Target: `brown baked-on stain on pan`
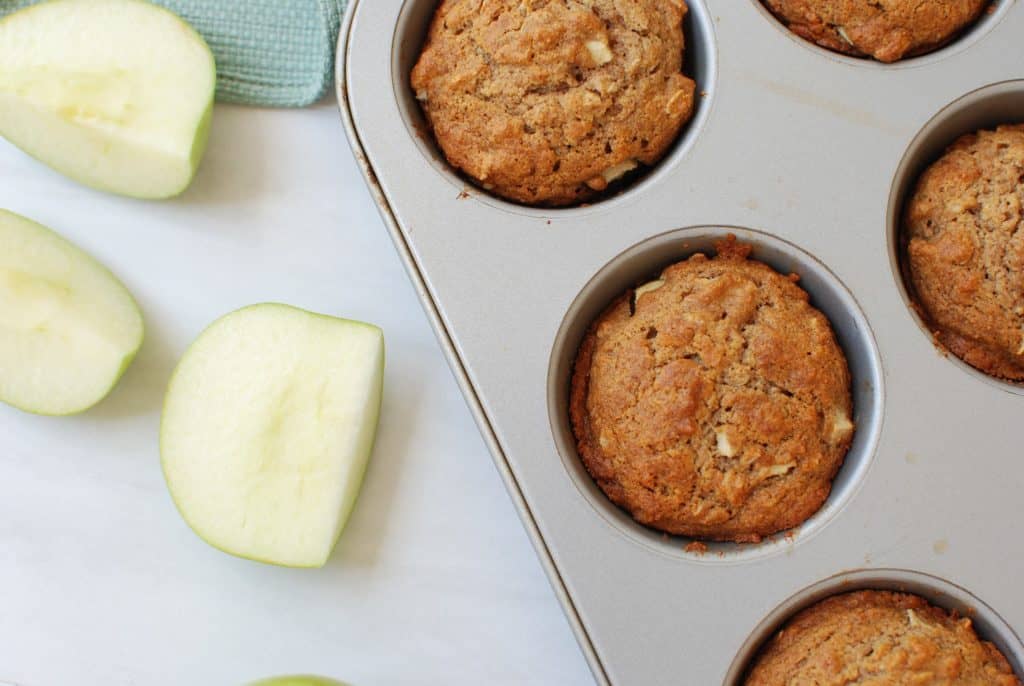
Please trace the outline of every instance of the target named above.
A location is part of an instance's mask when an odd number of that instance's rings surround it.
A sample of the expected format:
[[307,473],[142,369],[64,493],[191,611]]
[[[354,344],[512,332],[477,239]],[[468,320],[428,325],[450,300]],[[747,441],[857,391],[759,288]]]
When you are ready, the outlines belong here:
[[939,345],[977,369],[996,378],[1013,382],[1024,382],[1024,124],[1003,126],[962,136],[920,176],[904,208],[901,244],[904,277],[915,308],[931,330]]
[[917,595],[886,591],[864,590],[832,596],[804,610],[789,620],[761,650],[743,682],[743,686],[819,686],[827,684],[930,684],[952,686],[1021,686],[1005,656],[991,643],[981,640],[974,631],[972,621],[933,605]]
[[665,532],[710,540],[750,542],[800,525],[824,504],[854,434],[849,366],[826,317],[813,307],[794,275],[784,276],[762,263],[748,258],[751,248],[732,237],[718,243],[715,258],[698,253],[665,269],[659,278],[619,297],[588,328],[577,355],[570,387],[570,417],[581,461],[604,493],[640,523]]
[[441,0],[423,48],[409,80],[439,146],[451,165],[494,194],[528,205],[561,206],[576,204],[598,197],[613,184],[661,160],[693,113],[695,83],[683,74],[684,38],[682,22],[688,8],[683,0],[519,0]]
[[990,0],[890,0],[881,3],[876,0],[762,0],[768,9],[795,34],[804,39],[836,52],[858,57],[869,57],[887,63],[932,52],[954,40],[977,20],[990,5]]

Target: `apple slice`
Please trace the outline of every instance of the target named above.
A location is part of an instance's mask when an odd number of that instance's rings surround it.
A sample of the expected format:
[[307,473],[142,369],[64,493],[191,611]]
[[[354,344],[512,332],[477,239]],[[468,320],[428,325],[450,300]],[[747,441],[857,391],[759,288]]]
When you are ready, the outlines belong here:
[[140,198],[165,198],[181,193],[190,183],[204,150],[210,122],[216,77],[214,59],[206,43],[189,25],[169,11],[140,0],[53,0],[28,7],[0,20],[0,135],[47,165],[90,187]]
[[144,326],[138,306],[124,286],[93,258],[47,228],[9,211],[0,210],[0,400],[24,410],[46,415],[65,415],[84,411],[106,396],[131,362],[142,343]]
[[165,402],[160,438],[163,469],[172,497],[184,519],[203,540],[226,552],[254,560],[294,567],[320,567],[327,560],[355,502],[373,444],[381,401],[384,360],[383,333],[373,325],[321,315],[280,304],[261,304],[240,309],[216,321],[189,347],[172,376]]
[[332,679],[310,675],[294,675],[292,676],[282,676],[258,681],[251,684],[249,686],[347,686],[343,683]]

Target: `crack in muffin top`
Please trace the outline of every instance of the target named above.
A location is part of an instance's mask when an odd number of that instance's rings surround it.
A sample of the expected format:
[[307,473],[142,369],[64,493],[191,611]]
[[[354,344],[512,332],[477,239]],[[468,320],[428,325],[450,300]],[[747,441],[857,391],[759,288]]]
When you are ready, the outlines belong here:
[[906,262],[914,294],[939,343],[971,365],[994,377],[1024,382],[1024,190],[1024,124],[999,126],[995,131],[981,131],[961,137],[921,177],[906,207],[903,239],[906,244]]
[[853,430],[850,376],[846,359],[825,316],[810,305],[795,276],[783,276],[765,264],[747,259],[751,247],[730,240],[719,242],[716,258],[697,254],[664,270],[660,278],[619,298],[590,326],[578,353],[571,382],[570,414],[581,460],[604,493],[642,524],[670,533],[715,540],[750,542],[799,525],[821,508],[852,439]]
[[688,8],[683,0],[442,0],[435,14],[423,50],[411,74],[411,85],[438,143],[450,163],[492,192],[523,204],[561,206],[588,200],[640,165],[652,165],[662,157],[692,114],[695,84],[682,73],[684,43],[682,20]]
[[886,63],[930,52],[946,44],[977,19],[992,0],[763,0],[764,4],[793,32],[803,38],[834,51],[856,56],[869,56]]
[[1005,657],[994,645],[977,637],[970,620],[945,611],[912,594],[868,590],[842,594],[828,598],[796,614],[762,649],[744,682],[745,686],[775,686],[782,683],[791,686],[881,686],[891,684],[947,686],[1021,686]]

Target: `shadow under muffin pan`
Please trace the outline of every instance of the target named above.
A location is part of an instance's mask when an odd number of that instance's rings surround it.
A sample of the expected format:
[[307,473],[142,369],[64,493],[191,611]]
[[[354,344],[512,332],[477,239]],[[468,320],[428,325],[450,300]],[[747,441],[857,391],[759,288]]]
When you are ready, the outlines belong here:
[[711,107],[716,75],[716,61],[713,20],[702,0],[686,0],[689,10],[684,18],[684,44],[683,73],[696,82],[694,105],[690,120],[684,124],[677,138],[658,163],[649,167],[643,166],[610,185],[608,190],[582,204],[551,208],[534,207],[503,198],[486,190],[474,179],[451,166],[438,146],[410,84],[410,75],[419,57],[439,0],[404,0],[392,39],[391,78],[395,98],[409,134],[434,169],[451,183],[455,194],[467,193],[492,206],[514,212],[548,216],[554,213],[580,212],[597,205],[615,201],[626,194],[641,193],[645,186],[668,167],[680,163],[699,134]]
[[[582,495],[610,524],[628,537],[665,554],[707,564],[736,563],[785,552],[820,531],[851,499],[867,474],[881,430],[884,394],[881,363],[869,324],[851,294],[825,266],[793,244],[763,233],[739,227],[698,227],[667,232],[629,248],[600,270],[588,283],[570,307],[556,337],[552,351],[548,382],[548,407],[553,436],[567,470]],[[800,277],[798,285],[809,293],[811,305],[827,316],[850,368],[855,434],[842,466],[833,481],[831,492],[823,506],[799,527],[770,536],[757,543],[704,542],[706,551],[687,551],[692,538],[668,535],[638,523],[625,511],[613,504],[593,481],[579,457],[569,419],[568,399],[572,372],[577,351],[588,327],[615,298],[632,288],[657,278],[663,269],[696,253],[716,255],[715,243],[735,234],[739,242],[753,247],[750,258],[767,264],[783,275],[794,273]]]
[[863,590],[888,591],[913,594],[921,597],[931,604],[970,619],[978,637],[995,645],[1006,658],[1018,677],[1024,676],[1024,646],[1020,638],[996,611],[966,589],[939,577],[904,569],[867,569],[837,575],[814,584],[793,595],[773,610],[754,630],[740,649],[725,679],[725,686],[743,686],[743,680],[763,646],[796,614],[832,596]]
[[[915,69],[859,69],[792,47],[750,2],[703,0],[690,11],[713,22],[714,94],[693,137],[636,186],[612,199],[572,210],[530,210],[477,193],[461,198],[462,180],[449,171],[428,142],[416,137],[404,71],[417,53],[433,0],[350,0],[338,48],[338,95],[343,122],[374,199],[536,551],[598,684],[635,685],[723,684],[736,655],[760,621],[798,591],[842,572],[868,567],[906,568],[954,581],[986,600],[1018,632],[1024,627],[1024,588],[1005,580],[1024,578],[1024,552],[1014,536],[1024,475],[1018,430],[1024,398],[979,382],[943,358],[909,312],[894,275],[887,215],[894,177],[914,137],[949,103],[984,86],[1024,76],[1024,2],[1011,2],[985,36],[943,59],[920,63]],[[851,451],[824,515],[800,528],[795,538],[692,555],[681,550],[686,541],[652,533],[609,504],[578,463],[563,412],[567,365],[584,326],[613,296],[694,251],[700,232],[721,234],[723,227],[753,227],[761,233],[734,230],[740,239],[758,243],[757,256],[783,272],[797,271],[814,302],[832,320],[851,365],[859,363],[858,337],[872,338],[879,357],[856,377],[858,441],[878,430],[875,450]],[[884,412],[863,405],[884,388]],[[394,36],[408,52],[396,68]]]
[[989,9],[985,9],[977,20],[962,30],[945,44],[929,52],[905,58],[887,64],[868,56],[858,56],[841,53],[819,45],[794,33],[764,5],[763,0],[750,0],[765,18],[769,22],[793,41],[802,45],[820,56],[853,66],[884,70],[899,69],[926,66],[953,56],[984,38],[1003,18],[1017,0],[993,0]]
[[[1024,124],[1024,80],[1013,80],[985,86],[963,96],[946,106],[931,119],[911,142],[896,172],[893,182],[887,212],[886,238],[890,253],[890,263],[898,290],[922,333],[931,341],[933,337],[930,327],[915,304],[916,300],[905,261],[906,246],[903,237],[903,215],[908,199],[922,173],[943,155],[947,148],[963,135],[983,129],[993,129],[1000,124]],[[1024,395],[1024,384],[1000,379],[989,375],[973,367],[952,353],[945,356],[953,364],[976,378],[1009,392]]]

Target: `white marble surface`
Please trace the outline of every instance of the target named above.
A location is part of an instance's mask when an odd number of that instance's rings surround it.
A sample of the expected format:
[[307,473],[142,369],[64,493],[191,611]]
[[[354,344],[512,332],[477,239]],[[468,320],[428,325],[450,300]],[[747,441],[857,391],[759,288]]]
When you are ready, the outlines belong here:
[[[313,672],[348,680],[356,686],[416,684],[591,684],[592,679],[474,425],[356,168],[332,103],[299,112],[218,107],[206,159],[191,189],[174,201],[159,203],[125,200],[76,186],[0,141],[0,205],[53,227],[107,264],[132,290],[146,313],[147,339],[138,357],[111,397],[84,415],[71,418],[40,418],[0,405],[0,680],[25,686],[230,685],[280,673]],[[232,558],[205,545],[181,521],[163,485],[156,442],[162,393],[178,356],[207,323],[238,306],[271,300],[376,323],[385,329],[387,349],[386,394],[377,445],[359,503],[330,562],[323,570],[288,570]]]

